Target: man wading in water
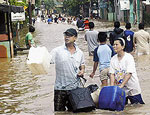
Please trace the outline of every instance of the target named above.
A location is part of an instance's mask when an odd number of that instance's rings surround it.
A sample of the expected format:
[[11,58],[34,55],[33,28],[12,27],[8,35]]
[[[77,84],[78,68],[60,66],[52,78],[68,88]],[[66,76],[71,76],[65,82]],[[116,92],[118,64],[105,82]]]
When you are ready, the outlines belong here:
[[68,111],[72,111],[72,108],[70,102],[69,103],[68,92],[70,90],[75,89],[82,86],[80,80],[80,76],[83,76],[85,69],[85,62],[83,52],[79,49],[75,43],[75,42],[77,38],[77,32],[75,29],[71,28],[69,29],[68,29],[64,32],[64,36],[65,44],[56,48],[51,51],[52,59],[51,63],[55,62],[56,76],[54,91],[54,110],[57,111],[65,111],[67,106]]

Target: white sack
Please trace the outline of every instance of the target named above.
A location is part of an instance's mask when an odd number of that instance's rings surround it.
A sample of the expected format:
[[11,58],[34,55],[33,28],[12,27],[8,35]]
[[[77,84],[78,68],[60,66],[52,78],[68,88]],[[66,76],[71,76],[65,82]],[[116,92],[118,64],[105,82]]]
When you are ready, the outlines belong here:
[[51,57],[47,49],[45,48],[47,47],[38,47],[34,48],[36,47],[31,47],[29,51],[27,62],[27,64],[29,68],[34,75],[47,74],[49,70]]
[[100,88],[98,89],[92,93],[91,92],[91,96],[96,106],[98,107],[99,100],[99,96],[101,89]]

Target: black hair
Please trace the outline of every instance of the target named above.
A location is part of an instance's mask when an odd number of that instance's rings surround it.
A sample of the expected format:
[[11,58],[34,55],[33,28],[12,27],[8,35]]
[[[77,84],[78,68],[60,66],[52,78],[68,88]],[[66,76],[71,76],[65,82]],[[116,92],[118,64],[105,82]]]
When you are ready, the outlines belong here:
[[129,23],[126,23],[125,27],[126,29],[130,29],[131,27],[131,23],[127,22]]
[[34,32],[35,30],[36,29],[32,26],[29,26],[29,32]]
[[93,22],[89,22],[89,26],[90,30],[91,28],[95,28],[93,27],[95,26]]
[[144,29],[144,23],[140,23],[138,26],[139,29]]
[[125,46],[125,45],[122,39],[124,38],[120,39],[122,38],[118,38],[113,41],[119,40],[118,41],[120,42],[121,46]]
[[99,32],[98,35],[98,41],[101,42],[105,42],[107,40],[107,36],[106,32]]
[[119,21],[115,21],[114,23],[114,27],[119,28],[120,26],[120,22]]
[[82,16],[79,15],[79,19],[82,20]]

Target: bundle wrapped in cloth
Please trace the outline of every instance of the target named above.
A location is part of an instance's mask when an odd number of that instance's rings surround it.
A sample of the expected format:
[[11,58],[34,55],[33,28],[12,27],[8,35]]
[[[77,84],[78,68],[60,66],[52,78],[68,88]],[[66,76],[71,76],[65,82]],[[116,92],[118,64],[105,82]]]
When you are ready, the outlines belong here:
[[28,57],[27,60],[27,64],[32,73],[35,75],[47,74],[49,70],[51,57],[46,47],[31,47],[29,51]]

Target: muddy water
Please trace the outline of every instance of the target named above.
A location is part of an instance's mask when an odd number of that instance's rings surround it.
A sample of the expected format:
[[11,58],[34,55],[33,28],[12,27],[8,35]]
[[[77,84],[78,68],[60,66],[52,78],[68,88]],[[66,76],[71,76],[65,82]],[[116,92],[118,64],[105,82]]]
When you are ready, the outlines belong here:
[[[11,59],[5,59],[1,58],[0,61],[0,114],[5,115],[50,115],[57,114],[55,115],[67,114],[69,115],[73,113],[65,112],[60,112],[54,113],[53,108],[53,89],[55,77],[55,72],[54,65],[51,65],[48,75],[42,75],[34,76],[30,71],[26,63],[27,56],[28,52],[24,51],[22,52],[18,52],[18,54],[15,58]],[[130,114],[137,115],[137,114],[144,115],[150,115],[150,79],[149,75],[150,65],[150,56],[141,56],[139,57],[135,57],[136,63],[136,67],[142,90],[142,95],[144,100],[146,104],[144,105],[127,105],[123,112],[116,112],[101,110],[96,110],[92,112],[86,113],[78,113],[82,115],[88,114],[91,115],[97,114],[99,115],[108,114],[112,115],[119,114]],[[54,48],[62,44],[63,44],[63,33],[66,29],[71,27],[75,28],[74,26],[65,24],[51,24],[49,25],[45,23],[36,23],[36,31],[37,35],[35,38],[36,44],[40,46],[45,46],[50,52]],[[87,43],[83,40],[84,32],[79,32],[77,43],[78,45],[84,52],[86,60],[86,71],[85,76],[87,79],[86,85],[96,83],[100,86],[100,81],[98,77],[98,70],[94,79],[88,77],[92,70],[92,57],[88,57],[87,47]],[[100,31],[111,29],[112,28],[106,28],[105,23],[97,23],[96,29]]]

